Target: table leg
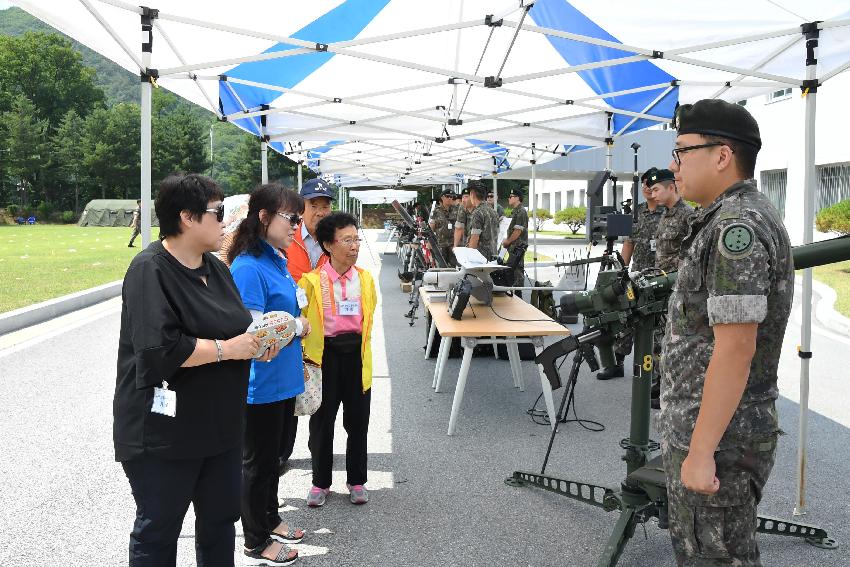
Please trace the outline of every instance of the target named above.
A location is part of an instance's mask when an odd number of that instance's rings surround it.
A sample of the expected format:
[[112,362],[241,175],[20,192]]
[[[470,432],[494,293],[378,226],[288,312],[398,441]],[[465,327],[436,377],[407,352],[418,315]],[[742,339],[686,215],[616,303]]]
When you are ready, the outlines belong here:
[[472,356],[476,341],[472,338],[466,338],[464,341],[464,351],[459,376],[454,396],[447,434],[450,436],[454,434],[457,416],[462,401]]
[[496,337],[494,336],[489,337],[493,340],[493,344],[492,345],[495,359],[498,359],[498,351],[496,341]]
[[[536,365],[541,381],[542,390],[550,422],[551,429],[554,429],[557,421],[555,410],[552,390],[549,382],[544,373],[541,365],[537,364]],[[542,351],[544,346],[543,337],[534,337],[532,338],[536,354],[539,355]]]
[[509,342],[506,346],[512,368],[515,378],[515,383],[521,392],[525,391],[524,377],[523,375],[517,342]]
[[431,320],[425,351],[425,359],[428,359],[430,355],[434,337],[436,333],[436,326],[434,320],[432,316]]
[[451,337],[441,337],[440,348],[438,355],[438,359],[435,371],[434,381],[432,385],[435,389],[435,392],[439,393],[446,363],[449,355],[449,351],[451,347]]

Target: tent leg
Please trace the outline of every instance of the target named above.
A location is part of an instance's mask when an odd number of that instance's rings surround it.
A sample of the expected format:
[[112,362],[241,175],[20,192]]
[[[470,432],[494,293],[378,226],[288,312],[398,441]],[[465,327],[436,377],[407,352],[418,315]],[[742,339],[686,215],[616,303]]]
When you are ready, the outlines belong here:
[[538,273],[537,262],[538,258],[537,251],[537,230],[536,211],[537,207],[535,191],[536,171],[536,162],[535,143],[532,143],[531,175],[530,186],[530,198],[532,210],[531,219],[533,227],[533,272],[534,282],[532,285],[538,285]]
[[[793,514],[801,515],[806,513],[806,471],[807,451],[809,380],[810,358],[803,357],[803,353],[810,353],[811,345],[812,291],[812,268],[806,268],[803,273],[802,320],[800,353],[801,357],[800,388],[800,403],[798,453],[798,474],[797,499]],[[815,140],[816,96],[815,92],[807,92],[805,101],[804,152],[805,175],[803,239],[803,244],[810,244],[813,240],[814,206],[814,196],[816,179],[815,168]],[[806,33],[807,62],[806,73],[807,79],[815,79],[817,71],[817,50],[819,30]]]
[[261,184],[268,184],[268,143],[265,141],[261,141]]
[[[141,82],[140,130],[141,134],[140,147],[140,169],[141,177],[140,182],[141,196],[141,227],[142,247],[146,248],[150,244],[151,236],[151,157],[152,153],[151,138],[152,85],[149,79]],[[142,60],[146,73],[151,63],[153,26],[151,17],[143,15],[142,20],[142,32],[147,34],[147,38],[142,40]]]
[[297,163],[297,190],[299,191],[303,184],[302,167],[302,162],[299,160]]

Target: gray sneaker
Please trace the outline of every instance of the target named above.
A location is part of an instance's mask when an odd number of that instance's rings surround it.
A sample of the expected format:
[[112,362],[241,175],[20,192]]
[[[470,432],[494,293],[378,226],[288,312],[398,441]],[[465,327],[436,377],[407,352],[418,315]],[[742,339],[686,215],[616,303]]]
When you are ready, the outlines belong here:
[[369,498],[368,490],[362,485],[347,485],[350,493],[350,501],[353,503],[351,504],[360,505],[364,504],[368,502]]
[[315,486],[312,486],[308,494],[307,499],[307,505],[310,507],[319,507],[324,505],[326,501],[327,494],[329,493],[329,489],[322,489]]

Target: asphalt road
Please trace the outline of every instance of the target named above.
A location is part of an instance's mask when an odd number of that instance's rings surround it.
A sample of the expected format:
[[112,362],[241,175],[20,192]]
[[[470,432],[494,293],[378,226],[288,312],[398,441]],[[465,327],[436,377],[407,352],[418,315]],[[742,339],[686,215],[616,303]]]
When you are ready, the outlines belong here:
[[[488,358],[474,358],[455,437],[445,435],[460,360],[449,359],[446,393],[435,394],[430,386],[435,361],[423,359],[424,323],[406,324],[407,296],[399,291],[395,256],[383,255],[370,232],[371,247],[364,247],[360,260],[377,274],[382,296],[375,339],[375,377],[369,445],[371,502],[364,507],[351,506],[344,495],[344,433],[337,436],[333,493],[324,509],[307,509],[304,502],[310,481],[305,421],[301,422],[293,468],[283,477],[280,489],[285,519],[307,529],[310,536],[299,547],[304,565],[457,566],[593,566],[616,519],[616,515],[535,489],[506,487],[504,480],[514,470],[538,470],[548,441],[548,427],[534,424],[526,414],[541,391],[531,362],[522,363],[528,388],[524,394],[513,389],[507,363]],[[111,411],[119,319],[116,301],[0,339],[3,394],[0,398],[0,429],[4,457],[0,465],[0,566],[113,566],[126,564],[127,539],[135,513],[128,485],[112,454]],[[765,566],[842,566],[850,564],[850,499],[848,495],[850,427],[849,340],[817,327],[814,334],[809,424],[808,523],[821,525],[843,545],[836,551],[819,550],[796,539],[765,536],[759,539]],[[618,442],[628,434],[629,381],[597,382],[583,369],[576,392],[578,416],[604,423],[606,430],[597,434],[568,423],[557,437],[548,470],[554,475],[615,487],[625,474]],[[791,322],[780,369],[782,437],[777,462],[759,511],[788,519],[795,504],[799,362],[794,351],[799,324]],[[619,563],[624,566],[673,565],[667,533],[652,522],[637,531]],[[195,565],[191,510],[181,535],[178,565]]]

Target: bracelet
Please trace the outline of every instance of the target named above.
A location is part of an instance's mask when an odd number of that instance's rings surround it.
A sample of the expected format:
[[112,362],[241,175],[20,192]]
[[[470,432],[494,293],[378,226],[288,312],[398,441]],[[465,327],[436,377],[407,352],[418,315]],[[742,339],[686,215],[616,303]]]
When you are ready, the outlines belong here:
[[223,358],[223,350],[220,342],[218,339],[214,339],[214,343],[217,351],[216,362],[221,362]]

